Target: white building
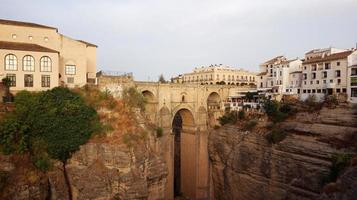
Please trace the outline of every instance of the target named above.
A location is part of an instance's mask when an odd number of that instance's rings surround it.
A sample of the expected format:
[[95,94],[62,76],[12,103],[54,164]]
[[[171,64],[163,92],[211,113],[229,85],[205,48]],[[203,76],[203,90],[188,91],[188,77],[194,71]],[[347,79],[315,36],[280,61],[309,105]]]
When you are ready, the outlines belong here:
[[267,96],[278,100],[282,98],[282,95],[290,95],[298,93],[298,88],[300,83],[298,78],[300,77],[299,72],[301,72],[301,65],[302,61],[297,58],[292,60],[288,60],[285,56],[279,56],[260,64],[260,72],[257,77],[258,88],[262,90],[270,91],[270,95],[268,91]]
[[357,103],[357,50],[355,50],[352,54],[348,56],[348,62],[347,81],[347,87],[348,101],[352,103]]
[[347,97],[347,57],[353,52],[348,50],[341,50],[333,48],[329,48],[325,49],[315,50],[309,52],[305,54],[305,59],[303,63],[302,80],[300,97],[301,101],[307,99],[310,95],[314,95],[318,100],[322,100],[327,95],[337,95],[338,97],[345,98]]

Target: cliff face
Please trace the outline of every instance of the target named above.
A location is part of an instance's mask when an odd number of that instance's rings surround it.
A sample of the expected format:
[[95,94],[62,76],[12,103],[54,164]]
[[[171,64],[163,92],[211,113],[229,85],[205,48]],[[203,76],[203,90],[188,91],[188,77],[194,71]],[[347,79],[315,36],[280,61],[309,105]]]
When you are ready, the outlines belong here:
[[[298,114],[294,120],[288,121],[281,124],[281,129],[288,133],[286,138],[278,144],[270,144],[265,137],[267,130],[264,121],[259,122],[257,127],[250,131],[243,131],[236,126],[226,126],[212,132],[209,138],[209,154],[211,162],[212,177],[213,183],[213,192],[216,199],[254,200],[261,199],[308,199],[327,198],[326,194],[319,195],[323,187],[323,180],[330,174],[331,160],[331,156],[339,152],[335,146],[343,147],[348,141],[357,142],[356,137],[351,137],[351,134],[357,134],[356,122],[357,120],[351,109],[341,108],[332,110],[324,109],[318,114],[302,113]],[[353,178],[347,179],[343,182],[350,186],[357,184],[355,170],[353,167],[348,172]],[[352,194],[356,196],[356,189],[345,187],[345,191],[340,194],[345,194],[349,192],[349,198]],[[339,195],[336,193],[329,196]],[[350,176],[345,174],[345,178]]]

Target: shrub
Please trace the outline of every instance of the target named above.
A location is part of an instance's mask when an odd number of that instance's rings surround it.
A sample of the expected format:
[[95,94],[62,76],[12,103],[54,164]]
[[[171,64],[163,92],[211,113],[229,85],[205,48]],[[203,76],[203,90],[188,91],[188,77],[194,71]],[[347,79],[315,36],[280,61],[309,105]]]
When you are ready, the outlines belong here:
[[352,158],[352,156],[351,154],[343,153],[338,153],[340,154],[336,154],[331,157],[331,164],[330,171],[328,175],[322,178],[321,184],[324,185],[325,185],[332,182],[336,182],[337,179],[342,173],[349,164]]
[[225,125],[226,124],[233,124],[237,122],[237,116],[235,112],[230,112],[228,113],[227,113],[219,118],[218,119],[221,126]]
[[304,104],[308,106],[311,111],[320,110],[322,107],[322,103],[318,102],[315,95],[309,95],[307,99],[305,99]]
[[9,175],[8,172],[4,171],[0,171],[0,192],[2,192],[2,190],[6,187],[8,179],[9,179]]
[[327,95],[329,96],[325,96],[324,103],[327,107],[333,107],[338,105],[338,103],[339,103],[336,95]]
[[257,124],[258,123],[257,120],[253,120],[255,119],[251,120],[245,123],[243,129],[247,131],[251,131]]
[[145,98],[136,88],[132,87],[128,88],[125,88],[122,93],[122,98],[124,102],[125,105],[131,108],[140,108],[143,112],[145,109],[146,100]]
[[220,126],[218,125],[214,125],[214,129],[216,130],[220,128]]
[[275,128],[266,135],[266,138],[270,144],[276,144],[280,142],[286,138],[287,134],[286,132],[280,129],[276,128]]
[[245,112],[246,111],[242,110],[238,112],[238,119],[242,120],[245,119]]
[[157,128],[156,129],[156,137],[159,138],[163,136],[163,128],[159,127]]
[[278,111],[273,117],[272,115],[272,119],[271,117],[273,123],[278,123],[284,121],[288,116],[288,114]]
[[270,100],[266,100],[263,105],[263,107],[265,111],[265,113],[269,116],[267,117],[271,117],[275,115],[276,115],[276,114],[279,110],[278,111],[279,107],[279,103],[277,101],[273,100],[274,101]]

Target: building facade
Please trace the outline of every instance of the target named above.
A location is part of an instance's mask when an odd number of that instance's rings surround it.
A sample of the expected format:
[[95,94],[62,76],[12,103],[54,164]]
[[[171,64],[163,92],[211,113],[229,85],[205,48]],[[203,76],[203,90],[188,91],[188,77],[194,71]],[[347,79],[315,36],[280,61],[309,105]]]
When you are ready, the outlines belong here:
[[33,23],[5,20],[0,20],[0,78],[9,77],[11,81],[11,91],[25,90],[36,91],[49,89],[61,85],[71,87],[83,86],[88,83],[95,83],[96,73],[96,50],[97,46],[81,40],[76,40],[63,35],[59,33],[57,28],[47,26]]
[[242,69],[236,69],[231,67],[220,65],[210,65],[212,66],[205,67],[195,68],[193,72],[181,75],[177,77],[173,78],[173,81],[179,83],[189,83],[210,84],[217,84],[230,85],[243,86],[248,85],[255,86],[256,74]]
[[265,62],[260,65],[260,72],[257,76],[257,84],[258,88],[262,90],[266,90],[269,97],[273,97],[276,99],[280,99],[284,95],[298,94],[298,89],[300,84],[299,79],[301,71],[301,65],[302,61],[298,58],[290,60],[283,56],[278,56],[274,58]]
[[347,80],[347,87],[348,101],[352,103],[357,103],[357,50],[355,50],[352,54],[348,56],[348,61]]
[[342,97],[347,94],[347,69],[348,65],[347,58],[353,52],[348,50],[337,50],[333,48],[326,48],[328,49],[314,50],[306,53],[304,63],[303,61],[302,80],[300,98],[302,100],[304,100],[313,94],[318,100],[322,100],[327,95],[336,95]]

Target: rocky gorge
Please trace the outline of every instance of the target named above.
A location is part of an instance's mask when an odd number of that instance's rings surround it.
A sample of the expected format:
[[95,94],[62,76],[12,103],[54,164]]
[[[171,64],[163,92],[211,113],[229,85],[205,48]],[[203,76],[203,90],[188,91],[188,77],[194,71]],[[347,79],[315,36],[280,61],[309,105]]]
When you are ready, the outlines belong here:
[[356,154],[357,115],[349,108],[341,108],[331,109],[325,108],[317,113],[299,112],[295,118],[282,123],[279,128],[287,133],[286,138],[275,144],[269,143],[266,137],[268,123],[263,118],[252,131],[246,131],[237,126],[228,125],[212,132],[209,137],[209,154],[211,162],[211,170],[214,199],[226,200],[291,199],[355,199],[357,195],[357,172],[356,157],[336,182],[328,184],[324,182],[331,172],[332,159],[334,155],[344,155],[346,152]]

